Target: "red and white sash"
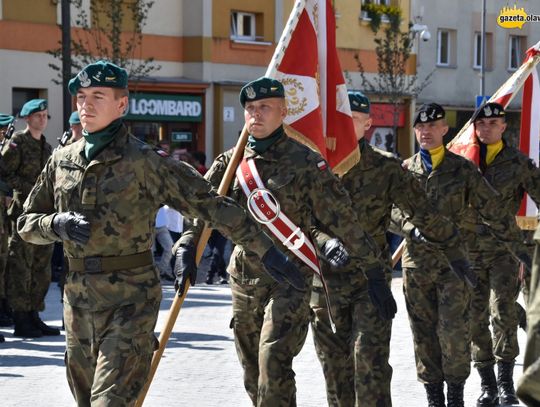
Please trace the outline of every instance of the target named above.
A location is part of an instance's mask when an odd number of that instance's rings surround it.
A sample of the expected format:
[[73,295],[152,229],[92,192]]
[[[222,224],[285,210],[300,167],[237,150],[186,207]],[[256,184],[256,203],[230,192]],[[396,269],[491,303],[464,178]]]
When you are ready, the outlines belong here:
[[279,203],[272,194],[265,186],[259,175],[254,160],[244,158],[238,167],[236,173],[237,178],[244,192],[248,198],[248,208],[254,217],[261,223],[265,224],[276,238],[280,241],[304,263],[313,270],[316,274],[321,275],[317,253],[313,244],[309,237],[297,226],[280,210]]

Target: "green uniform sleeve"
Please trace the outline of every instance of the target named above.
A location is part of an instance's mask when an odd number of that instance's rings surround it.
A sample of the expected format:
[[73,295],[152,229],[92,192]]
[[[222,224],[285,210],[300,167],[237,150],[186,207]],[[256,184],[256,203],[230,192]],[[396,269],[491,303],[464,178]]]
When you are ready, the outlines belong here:
[[9,140],[4,144],[1,154],[2,156],[0,160],[0,174],[3,180],[13,189],[22,190],[22,182],[17,172],[21,162],[21,147],[17,146],[18,139],[14,138]]
[[526,163],[525,168],[523,180],[523,186],[525,190],[536,204],[538,206],[540,206],[540,170],[534,163],[531,159],[528,159]]

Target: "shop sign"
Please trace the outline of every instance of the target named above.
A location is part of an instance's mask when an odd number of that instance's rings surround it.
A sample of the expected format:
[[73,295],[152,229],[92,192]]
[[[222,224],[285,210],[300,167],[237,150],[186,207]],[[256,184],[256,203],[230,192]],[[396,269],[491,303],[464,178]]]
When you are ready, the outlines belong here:
[[129,99],[129,109],[126,118],[128,120],[165,121],[202,122],[202,96],[142,93],[132,93]]
[[192,133],[190,132],[172,132],[171,135],[171,142],[191,142],[192,140]]

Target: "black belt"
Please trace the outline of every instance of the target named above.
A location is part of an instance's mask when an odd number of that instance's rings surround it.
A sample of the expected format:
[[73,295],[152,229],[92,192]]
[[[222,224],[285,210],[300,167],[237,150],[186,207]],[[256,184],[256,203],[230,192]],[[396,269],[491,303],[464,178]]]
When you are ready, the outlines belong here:
[[110,256],[108,257],[92,256],[81,258],[68,258],[69,267],[70,271],[89,273],[97,273],[129,269],[141,267],[153,264],[153,257],[151,251],[146,251],[144,252],[122,256]]

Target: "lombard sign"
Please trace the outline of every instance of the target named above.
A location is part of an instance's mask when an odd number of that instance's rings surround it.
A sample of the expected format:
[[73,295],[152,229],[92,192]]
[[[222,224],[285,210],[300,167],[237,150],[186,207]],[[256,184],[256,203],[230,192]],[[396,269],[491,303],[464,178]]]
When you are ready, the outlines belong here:
[[129,120],[166,121],[177,121],[202,122],[202,96],[162,94],[140,93],[132,93],[130,95],[128,115],[125,118]]

